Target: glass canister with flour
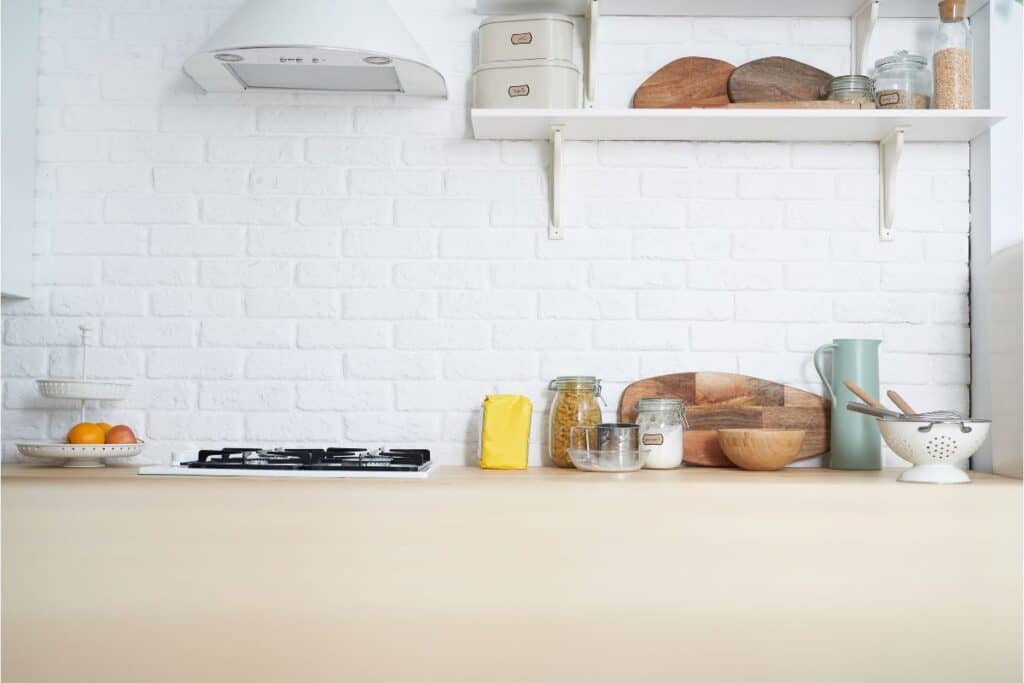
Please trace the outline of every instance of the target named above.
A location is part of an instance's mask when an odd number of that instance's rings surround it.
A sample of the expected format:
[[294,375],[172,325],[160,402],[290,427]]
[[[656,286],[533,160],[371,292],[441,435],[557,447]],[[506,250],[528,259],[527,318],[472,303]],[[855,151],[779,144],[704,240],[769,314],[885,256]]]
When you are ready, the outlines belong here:
[[637,423],[640,429],[640,448],[647,450],[645,468],[654,469],[670,469],[680,467],[683,461],[684,447],[684,434],[686,426],[684,401],[677,398],[641,398],[638,403]]

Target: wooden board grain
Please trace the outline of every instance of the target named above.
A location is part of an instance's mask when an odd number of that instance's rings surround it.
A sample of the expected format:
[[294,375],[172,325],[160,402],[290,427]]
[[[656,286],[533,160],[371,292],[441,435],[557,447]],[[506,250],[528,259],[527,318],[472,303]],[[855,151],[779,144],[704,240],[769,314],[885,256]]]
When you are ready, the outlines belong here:
[[730,75],[727,87],[730,100],[735,103],[762,102],[814,101],[822,99],[822,90],[832,78],[830,74],[807,64],[783,57],[768,57],[750,62],[739,67]]
[[700,57],[684,57],[667,64],[649,77],[635,92],[632,102],[633,108],[680,108],[726,106],[729,102],[728,87],[729,78],[735,68],[732,64],[719,60]]
[[620,397],[619,418],[621,422],[635,422],[638,399],[648,397],[674,397],[682,399],[687,406],[686,417],[689,426],[684,439],[684,461],[693,465],[728,467],[733,466],[718,446],[717,429],[733,428],[803,429],[807,432],[799,457],[804,458],[822,454],[829,450],[829,403],[821,396],[799,389],[763,379],[730,373],[699,372],[672,374],[640,380],[629,385]]

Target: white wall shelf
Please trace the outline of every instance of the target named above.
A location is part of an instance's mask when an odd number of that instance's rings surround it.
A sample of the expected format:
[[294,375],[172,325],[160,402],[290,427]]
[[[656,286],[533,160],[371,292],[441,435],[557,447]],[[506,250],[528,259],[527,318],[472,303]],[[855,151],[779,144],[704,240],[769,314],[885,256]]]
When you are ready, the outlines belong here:
[[[772,17],[853,17],[868,3],[864,0],[732,0],[600,0],[602,16]],[[489,15],[547,12],[585,16],[589,0],[477,0],[477,13]],[[880,18],[937,18],[937,0],[883,0],[880,10]],[[973,14],[987,4],[989,0],[968,0],[968,15]]]
[[876,142],[880,149],[880,237],[884,240],[894,240],[895,194],[893,190],[903,142],[968,142],[984,133],[1004,118],[987,110],[758,110],[754,109],[538,110],[516,109],[472,109],[471,116],[475,138],[490,140],[550,140],[553,148],[552,163],[550,239],[561,239],[562,177],[561,146],[564,141],[689,141]]
[[473,109],[471,113],[474,135],[477,139],[498,140],[549,140],[553,127],[561,127],[564,141],[590,140],[661,141],[797,141],[880,142],[898,127],[906,130],[905,142],[946,142],[969,141],[985,132],[1003,118],[987,110],[796,110],[720,109],[671,109],[615,110],[585,109],[556,110],[496,109]]
[[[808,141],[877,142],[880,150],[880,239],[894,240],[895,197],[893,189],[904,142],[944,142],[969,141],[989,130],[1001,118],[986,110],[971,111],[731,110],[591,110],[596,99],[596,50],[601,16],[773,17],[841,17],[850,19],[850,73],[865,73],[868,48],[880,18],[936,18],[936,0],[668,0],[476,0],[479,14],[559,13],[584,17],[584,44],[586,59],[583,110],[473,110],[471,116],[476,139],[550,140],[552,145],[551,212],[548,237],[561,240],[562,177],[561,152],[563,141],[582,140]],[[986,7],[990,0],[968,0],[969,16]]]

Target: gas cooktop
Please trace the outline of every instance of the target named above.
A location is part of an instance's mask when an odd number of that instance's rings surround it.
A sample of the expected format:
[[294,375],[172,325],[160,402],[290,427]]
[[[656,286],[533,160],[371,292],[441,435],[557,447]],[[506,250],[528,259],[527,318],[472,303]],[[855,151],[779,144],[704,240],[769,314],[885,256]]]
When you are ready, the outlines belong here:
[[176,458],[171,466],[142,466],[138,474],[149,475],[230,476],[345,477],[425,478],[434,470],[428,449],[375,449],[334,447],[323,449],[297,448],[250,448],[239,447],[213,450],[199,450],[193,460]]

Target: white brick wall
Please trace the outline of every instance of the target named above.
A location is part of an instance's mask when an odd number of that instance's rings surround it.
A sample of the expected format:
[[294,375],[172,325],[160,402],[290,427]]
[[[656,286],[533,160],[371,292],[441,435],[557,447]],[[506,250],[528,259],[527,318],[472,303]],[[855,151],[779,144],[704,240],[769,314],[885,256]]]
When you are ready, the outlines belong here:
[[[689,143],[570,143],[566,148],[569,228],[562,243],[545,239],[548,149],[544,143],[470,140],[465,100],[476,24],[472,0],[394,1],[449,80],[448,102],[420,102],[383,96],[265,94],[203,96],[179,69],[182,61],[240,0],[195,0],[188,3],[43,0],[35,296],[28,302],[3,302],[3,457],[16,460],[15,439],[59,437],[76,417],[70,406],[42,402],[34,393],[32,378],[78,374],[78,324],[89,319],[100,328],[89,369],[99,377],[134,379],[135,391],[125,404],[101,408],[108,420],[129,420],[151,444],[146,460],[165,460],[173,449],[229,443],[334,442],[430,446],[444,463],[472,460],[479,401],[488,392],[517,391],[536,399],[532,461],[543,451],[547,380],[556,374],[591,373],[606,379],[609,416],[624,385],[638,377],[695,369],[754,373],[821,391],[808,357],[816,346],[838,336],[882,337],[882,377],[918,406],[968,408],[968,145],[912,144],[903,153],[895,243],[877,240],[877,150],[873,144]],[[847,68],[849,26],[845,20],[608,18],[603,26],[599,107],[624,107],[645,75],[677,56],[699,54],[739,61],[781,53],[840,73]],[[884,21],[871,52],[922,47],[919,22]]]

